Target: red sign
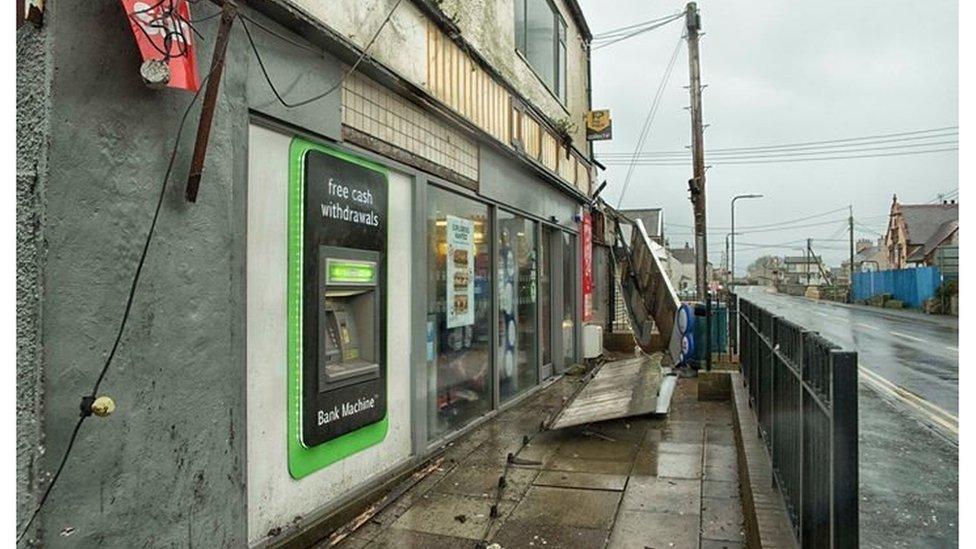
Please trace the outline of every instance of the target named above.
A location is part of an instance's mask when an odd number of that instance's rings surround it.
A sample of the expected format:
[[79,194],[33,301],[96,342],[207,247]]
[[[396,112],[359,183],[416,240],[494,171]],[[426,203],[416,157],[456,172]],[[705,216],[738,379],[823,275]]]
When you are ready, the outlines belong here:
[[144,61],[153,60],[165,61],[170,69],[169,87],[179,88],[194,92],[198,91],[200,83],[197,67],[193,31],[187,21],[191,21],[188,2],[184,0],[120,0],[130,21],[131,26]]
[[583,321],[592,321],[593,272],[592,263],[592,220],[590,212],[583,213],[581,232],[582,250],[582,280],[583,302],[584,307],[583,312]]

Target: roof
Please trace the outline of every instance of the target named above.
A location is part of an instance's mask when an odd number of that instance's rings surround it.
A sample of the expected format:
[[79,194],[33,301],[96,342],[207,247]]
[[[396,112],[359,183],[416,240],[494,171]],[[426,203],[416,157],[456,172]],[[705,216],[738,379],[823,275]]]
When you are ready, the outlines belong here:
[[585,42],[589,42],[592,38],[592,35],[582,10],[577,0],[566,0],[566,5],[572,16]]
[[901,215],[904,220],[908,235],[907,239],[909,245],[917,245],[926,243],[935,235],[946,222],[953,221],[958,221],[958,204],[921,204],[917,205],[900,205]]
[[872,258],[876,255],[881,251],[880,246],[872,245],[856,253],[854,257],[855,263],[859,263]]
[[958,229],[958,220],[950,220],[941,224],[928,240],[924,244],[913,251],[909,256],[906,261],[911,262],[920,262],[946,240],[952,236]]
[[694,249],[686,245],[684,248],[670,248],[669,251],[674,259],[683,264],[693,264],[696,260],[696,255]]
[[810,256],[809,258],[806,256],[786,256],[784,259],[784,263],[806,263],[815,264],[819,262],[820,258],[819,256]]
[[650,237],[658,237],[663,235],[663,213],[661,208],[651,208],[649,209],[641,209],[619,210],[624,216],[633,220],[640,219],[644,225],[645,229]]

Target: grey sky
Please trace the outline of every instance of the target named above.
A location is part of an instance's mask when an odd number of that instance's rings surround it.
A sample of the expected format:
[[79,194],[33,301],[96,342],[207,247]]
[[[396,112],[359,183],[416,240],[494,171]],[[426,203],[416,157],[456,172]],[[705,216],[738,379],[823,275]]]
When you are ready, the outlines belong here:
[[[699,1],[704,35],[701,42],[704,112],[706,149],[792,143],[901,132],[957,125],[958,88],[957,3],[948,1],[719,2]],[[765,199],[737,201],[736,222],[740,226],[786,221],[853,204],[855,218],[882,233],[893,192],[902,203],[929,202],[941,191],[958,188],[957,152],[834,161],[715,166],[707,172],[708,203],[710,261],[719,262],[730,220],[729,201],[736,193],[763,193]],[[684,23],[680,20],[648,33],[593,52],[593,107],[612,109],[614,140],[596,144],[596,152],[633,152],[642,123]],[[667,237],[675,247],[691,240],[691,205],[687,198],[688,167],[637,167],[621,207],[664,207]],[[837,221],[829,225],[740,235],[736,256],[737,272],[742,273],[750,261],[763,254],[801,254],[802,242],[772,249],[750,248],[748,244],[777,244],[814,237],[814,248],[835,267],[847,254],[844,242],[817,243],[816,238],[846,238],[846,212],[839,212],[803,223]],[[677,151],[690,144],[687,83],[688,75],[686,47],[682,46],[644,151]],[[579,0],[594,34],[684,10],[684,2]],[[611,165],[603,175],[609,182],[604,198],[616,205],[628,167]],[[856,236],[878,238],[877,234],[858,229]]]

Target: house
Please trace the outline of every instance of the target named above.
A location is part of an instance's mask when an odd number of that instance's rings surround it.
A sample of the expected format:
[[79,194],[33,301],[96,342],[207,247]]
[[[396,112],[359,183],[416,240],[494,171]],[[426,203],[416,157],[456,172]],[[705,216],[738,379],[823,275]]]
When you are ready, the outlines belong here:
[[762,284],[774,284],[782,281],[784,268],[783,259],[777,256],[764,256],[755,261],[748,267],[747,274],[747,279]]
[[783,278],[785,283],[790,284],[796,284],[808,286],[818,286],[827,283],[821,271],[821,257],[814,255],[804,255],[802,256],[786,256],[784,259],[784,265]]
[[[686,241],[683,247],[675,248],[668,248],[669,259],[668,263],[669,275],[676,291],[680,297],[691,297],[695,295],[696,289],[696,251]],[[713,266],[710,262],[706,264],[706,279],[713,282]]]
[[620,213],[629,219],[634,220],[640,219],[642,222],[649,237],[654,241],[663,246],[665,245],[664,224],[664,216],[662,208],[648,208],[646,209],[638,209],[620,210]]
[[[886,270],[891,268],[888,258],[888,253],[883,236],[876,241],[869,239],[858,239],[855,244],[854,267],[856,272],[871,270]],[[845,259],[841,264],[843,275],[842,279],[846,280],[848,276],[850,261]]]
[[895,194],[892,201],[885,241],[887,260],[892,269],[900,269],[912,266],[929,266],[935,263],[938,250],[946,246],[958,245],[958,205],[955,200],[934,204],[900,204]]

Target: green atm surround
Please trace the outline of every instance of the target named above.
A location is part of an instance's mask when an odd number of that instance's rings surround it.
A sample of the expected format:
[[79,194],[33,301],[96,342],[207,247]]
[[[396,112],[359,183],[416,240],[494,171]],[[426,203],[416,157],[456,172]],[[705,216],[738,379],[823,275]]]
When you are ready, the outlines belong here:
[[[386,200],[388,180],[388,171],[382,166],[337,149],[296,137],[292,140],[289,155],[287,318],[288,322],[287,359],[287,410],[288,464],[290,476],[299,479],[383,441],[388,431],[389,421],[385,361],[386,350],[385,339],[385,295],[379,301],[378,329],[383,335],[378,350],[378,360],[383,366],[383,415],[379,420],[320,443],[309,446],[303,439],[303,420],[306,390],[303,386],[305,371],[305,359],[303,345],[306,276],[304,272],[305,232],[306,158],[310,152],[327,155],[349,165],[350,169],[367,170],[375,177],[382,176],[382,205],[380,230],[385,233],[381,236],[385,247],[386,217]],[[379,283],[385,279],[384,259],[378,262]],[[385,291],[385,284],[379,284],[380,291]]]

